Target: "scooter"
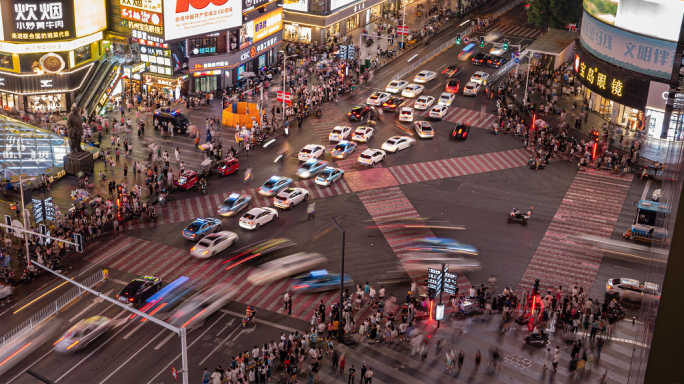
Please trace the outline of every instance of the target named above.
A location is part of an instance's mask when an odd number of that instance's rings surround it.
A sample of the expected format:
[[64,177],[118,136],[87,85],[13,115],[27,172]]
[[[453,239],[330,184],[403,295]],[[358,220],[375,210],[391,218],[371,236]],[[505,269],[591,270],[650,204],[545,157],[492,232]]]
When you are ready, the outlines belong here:
[[206,185],[200,185],[200,193],[202,194],[206,194]]
[[531,216],[533,207],[531,207],[530,210],[524,213],[517,209],[518,208],[513,208],[510,213],[509,212],[508,219],[509,221],[520,220],[526,223]]
[[538,168],[537,168],[536,161],[535,157],[530,157],[528,161],[528,166],[529,164],[530,169],[543,169],[545,168],[545,161],[542,160]]
[[499,132],[498,126],[497,124],[493,124],[490,128],[490,133],[497,135],[498,135],[498,130]]
[[537,333],[531,332],[525,333],[525,335],[524,339],[527,344],[534,343],[540,343],[547,344],[549,341],[549,335],[542,329]]

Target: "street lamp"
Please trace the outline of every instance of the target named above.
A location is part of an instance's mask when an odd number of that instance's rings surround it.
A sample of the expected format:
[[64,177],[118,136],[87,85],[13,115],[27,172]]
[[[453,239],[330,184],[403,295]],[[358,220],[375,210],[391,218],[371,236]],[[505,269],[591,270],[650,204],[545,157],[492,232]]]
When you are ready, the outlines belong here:
[[343,338],[344,330],[340,330],[342,322],[343,303],[344,291],[344,281],[345,277],[344,272],[345,246],[345,232],[333,217],[330,218],[333,223],[342,234],[341,251],[341,257],[340,290],[340,294],[338,312],[338,338],[340,342],[343,342]]

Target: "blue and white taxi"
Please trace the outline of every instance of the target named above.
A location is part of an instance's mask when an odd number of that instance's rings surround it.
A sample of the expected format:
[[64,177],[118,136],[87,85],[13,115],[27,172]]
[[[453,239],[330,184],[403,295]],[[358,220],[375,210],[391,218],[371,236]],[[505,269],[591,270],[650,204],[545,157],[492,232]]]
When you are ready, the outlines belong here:
[[348,157],[351,153],[355,152],[358,145],[354,142],[343,140],[338,143],[335,147],[332,152],[332,157],[336,159],[344,159]]
[[226,200],[222,203],[217,212],[220,215],[229,217],[234,215],[243,209],[248,206],[251,200],[251,196],[247,194],[232,193]]
[[183,237],[189,240],[198,240],[202,238],[211,233],[216,232],[221,230],[221,220],[219,219],[208,217],[210,218],[198,218],[188,225],[182,232]]
[[292,183],[292,180],[293,179],[274,175],[262,185],[259,189],[259,194],[266,196],[273,196],[277,194],[281,190],[287,187]]
[[334,182],[340,179],[344,176],[344,170],[338,168],[330,167],[326,167],[321,173],[316,176],[315,180],[314,180],[316,184],[324,186],[329,186]]

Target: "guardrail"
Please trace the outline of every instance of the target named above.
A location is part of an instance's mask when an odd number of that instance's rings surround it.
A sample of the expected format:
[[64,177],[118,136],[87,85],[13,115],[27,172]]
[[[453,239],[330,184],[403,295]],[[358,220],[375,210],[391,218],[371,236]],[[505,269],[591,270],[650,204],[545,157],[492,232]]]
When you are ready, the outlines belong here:
[[[76,286],[36,313],[9,332],[0,338],[0,348],[4,348],[5,346],[31,330],[52,315],[57,313],[74,299],[81,296],[84,291],[81,287]],[[80,283],[86,286],[91,287],[104,280],[103,270],[101,270],[87,278]]]
[[497,18],[497,17],[506,12],[512,8],[516,6],[522,2],[522,0],[517,0],[509,4],[505,7],[493,13],[492,18],[493,19]]

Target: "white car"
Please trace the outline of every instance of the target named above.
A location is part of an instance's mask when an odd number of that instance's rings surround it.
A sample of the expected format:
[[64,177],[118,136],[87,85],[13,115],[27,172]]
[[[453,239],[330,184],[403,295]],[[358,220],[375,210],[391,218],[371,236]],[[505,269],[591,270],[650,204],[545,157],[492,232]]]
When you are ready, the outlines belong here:
[[334,142],[338,142],[344,140],[345,140],[350,136],[352,129],[351,127],[347,126],[336,126],[331,132],[329,135],[329,141]]
[[438,119],[440,120],[444,118],[448,111],[448,107],[446,106],[436,106],[431,109],[429,113],[429,117],[433,119]]
[[398,117],[399,115],[399,121],[410,122],[414,121],[413,120],[413,108],[407,107],[402,107],[404,108],[401,108]]
[[477,96],[478,93],[480,89],[480,84],[473,82],[468,82],[464,88],[463,89],[463,94],[467,96]]
[[286,277],[291,276],[318,269],[324,266],[328,260],[324,255],[317,253],[298,253],[287,256],[271,261],[265,263],[259,266],[257,271],[251,274],[247,279],[251,284],[260,285],[266,284]]
[[437,73],[430,71],[420,71],[414,78],[414,82],[419,83],[426,83],[436,78],[437,74]]
[[423,92],[424,88],[424,86],[417,84],[410,84],[402,91],[401,96],[411,98],[416,97]]
[[431,107],[434,103],[435,102],[435,98],[431,96],[422,96],[418,98],[414,104],[414,108],[420,110],[426,110]]
[[609,279],[606,285],[606,293],[611,296],[620,297],[621,300],[626,299],[633,302],[641,302],[644,294],[658,296],[660,295],[660,288],[657,284],[646,282],[641,284],[638,280],[626,278],[617,278],[615,279]]
[[393,136],[384,143],[381,148],[386,151],[391,153],[395,153],[401,150],[408,148],[413,145],[416,141],[412,138],[407,136]]
[[438,100],[438,105],[452,106],[451,105],[452,103],[455,99],[455,93],[443,92],[440,96]]
[[396,93],[400,92],[410,84],[406,81],[402,80],[392,80],[388,85],[386,88],[386,91],[392,93]]
[[219,253],[225,249],[233,245],[238,240],[238,236],[236,233],[229,231],[222,231],[214,233],[208,235],[201,240],[190,250],[191,255],[201,259],[205,259],[213,256]]
[[363,142],[365,143],[373,136],[374,130],[373,128],[364,126],[358,126],[352,136],[352,141]]
[[475,83],[482,84],[488,80],[489,76],[489,74],[485,72],[481,71],[476,71],[471,77],[470,81]]
[[378,106],[383,104],[385,102],[391,97],[388,93],[380,92],[374,92],[367,100],[365,104]]
[[312,144],[307,144],[299,153],[297,158],[301,161],[306,161],[312,158],[317,158],[323,154],[325,150],[324,146]]
[[383,161],[386,155],[385,151],[379,149],[375,149],[369,148],[364,151],[358,158],[358,162],[361,164],[371,166],[371,167],[380,162]]
[[274,198],[274,205],[281,208],[288,209],[292,209],[296,205],[303,201],[308,200],[309,196],[308,190],[301,188],[288,188],[278,193]]
[[248,229],[257,230],[263,225],[272,221],[276,220],[278,217],[278,213],[276,209],[268,207],[263,207],[259,208],[254,208],[249,211],[242,216],[239,221],[239,226]]
[[417,134],[420,138],[428,139],[432,139],[434,136],[434,131],[431,125],[428,121],[416,121],[414,124],[414,128]]

